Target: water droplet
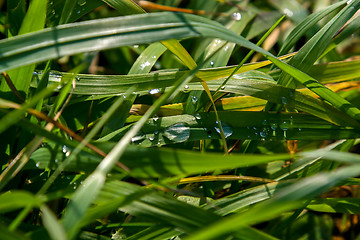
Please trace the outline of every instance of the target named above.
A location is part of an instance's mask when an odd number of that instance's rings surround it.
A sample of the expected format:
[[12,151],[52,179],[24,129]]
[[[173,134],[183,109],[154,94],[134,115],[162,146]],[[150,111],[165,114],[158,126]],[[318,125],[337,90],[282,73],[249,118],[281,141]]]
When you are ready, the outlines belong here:
[[139,48],[139,45],[133,45],[134,48]]
[[158,58],[154,55],[154,56],[151,57],[154,59]]
[[[221,123],[223,130],[225,138],[226,138],[230,137],[233,133],[233,131],[231,127],[224,123]],[[215,128],[216,132],[218,132],[220,135],[220,129],[217,125]]]
[[287,15],[288,17],[292,17],[293,15],[293,13],[290,9],[286,8],[283,10],[283,13]]
[[80,77],[78,76],[76,76],[75,79],[76,81],[80,81]]
[[213,67],[214,65],[214,61],[210,61],[210,66]]
[[267,129],[264,128],[261,132],[260,130],[260,135],[262,138],[266,138],[268,135]]
[[201,116],[198,112],[197,114],[196,112],[195,117],[197,120],[201,120]]
[[278,126],[276,123],[271,123],[270,126],[272,130],[276,130]]
[[144,68],[151,65],[149,61],[145,61],[147,62],[141,64],[140,66],[141,70],[146,69]]
[[187,86],[186,84],[184,87],[185,90],[188,90],[189,88],[188,84]]
[[288,104],[287,99],[286,97],[281,97],[281,102],[285,105],[287,105]]
[[347,3],[348,6],[351,2],[352,3],[353,0],[348,0]]
[[222,85],[220,89],[223,90],[225,89],[225,84],[223,87]]
[[160,89],[151,89],[150,91],[149,89],[149,94],[153,95],[154,94],[158,94],[160,91]]
[[86,4],[86,0],[78,0],[77,3],[79,6],[84,6]]
[[281,123],[279,127],[283,130],[285,131],[289,129],[289,124],[285,121],[282,123]]
[[36,167],[40,167],[40,162],[37,162],[36,165]]
[[57,72],[53,71],[49,73],[49,80],[56,82],[61,82],[62,76],[63,75],[59,72]]
[[55,159],[55,163],[58,163],[59,160],[57,159]]
[[154,114],[153,121],[155,123],[158,121],[159,117],[155,115]]
[[240,21],[242,16],[241,17],[241,13],[237,12],[234,12],[232,15],[232,19],[237,20],[235,21]]
[[145,135],[140,131],[139,133],[138,131],[138,134],[132,138],[132,142],[135,143],[136,142],[143,141],[145,139]]
[[164,132],[164,136],[170,140],[176,142],[183,142],[189,139],[190,135],[190,127],[185,123],[176,123],[166,128]]
[[191,99],[193,104],[196,104],[198,100],[199,99],[195,96],[191,96],[193,97]]
[[154,135],[158,135],[159,133],[160,132],[156,130],[155,132],[154,130]]
[[154,139],[154,136],[150,136],[149,139],[150,141],[154,141],[155,137]]
[[267,120],[265,118],[262,123],[263,126],[264,124],[264,126],[268,124]]
[[62,151],[65,155],[67,157],[70,155],[71,151],[65,144],[62,149]]

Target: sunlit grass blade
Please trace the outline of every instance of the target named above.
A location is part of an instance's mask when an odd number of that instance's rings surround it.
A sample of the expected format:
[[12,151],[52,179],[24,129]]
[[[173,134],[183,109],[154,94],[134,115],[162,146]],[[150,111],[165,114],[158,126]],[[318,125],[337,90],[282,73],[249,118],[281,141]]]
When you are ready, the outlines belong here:
[[[360,6],[360,2],[356,1],[353,1],[348,4],[334,17],[304,45],[292,59],[289,63],[294,67],[306,73],[324,51],[331,40],[339,29],[353,16]],[[290,86],[294,87],[295,85],[291,80],[291,76],[284,74],[279,78],[279,84],[286,86]]]
[[288,36],[288,37],[285,41],[278,54],[279,56],[287,53],[303,35],[304,35],[314,26],[322,19],[327,16],[333,12],[338,10],[345,5],[346,1],[341,1],[341,2],[331,5],[315,13],[314,13],[307,17],[298,24],[291,32]]

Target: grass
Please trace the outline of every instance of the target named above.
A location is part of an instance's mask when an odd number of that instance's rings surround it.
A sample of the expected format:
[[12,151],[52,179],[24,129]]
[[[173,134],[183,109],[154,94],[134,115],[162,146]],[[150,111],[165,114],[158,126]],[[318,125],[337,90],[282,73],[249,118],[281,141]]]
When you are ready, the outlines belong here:
[[0,83],[0,151],[2,170],[0,177],[0,234],[3,239],[293,239],[359,239],[358,229],[360,168],[359,143],[360,132],[359,51],[359,17],[360,1],[219,1],[199,0],[195,1],[65,0],[0,1],[1,12],[0,69],[3,74]]

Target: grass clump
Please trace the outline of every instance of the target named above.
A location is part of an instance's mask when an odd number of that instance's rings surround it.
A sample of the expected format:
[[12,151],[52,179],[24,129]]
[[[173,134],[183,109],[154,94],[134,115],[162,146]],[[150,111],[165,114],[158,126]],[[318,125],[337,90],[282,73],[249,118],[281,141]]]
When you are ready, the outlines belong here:
[[82,0],[78,1],[52,0],[13,0],[6,3],[0,1],[2,21],[0,48],[0,68],[2,75],[0,86],[0,149],[2,169],[0,176],[0,234],[6,239],[333,239],[356,239],[358,235],[360,157],[358,144],[360,126],[358,37],[360,1],[217,1],[213,0],[181,1]]

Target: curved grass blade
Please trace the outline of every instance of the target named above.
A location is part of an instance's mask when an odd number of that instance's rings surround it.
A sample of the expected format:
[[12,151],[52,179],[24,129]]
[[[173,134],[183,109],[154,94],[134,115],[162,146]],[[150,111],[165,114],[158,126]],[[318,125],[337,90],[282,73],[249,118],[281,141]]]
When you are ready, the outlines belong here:
[[[91,22],[60,26],[61,27],[51,30],[45,30],[38,32],[36,36],[41,36],[47,38],[55,31],[59,37],[61,44],[50,41],[49,46],[55,46],[58,50],[55,54],[51,49],[46,58],[60,55],[56,53],[59,52],[66,55],[66,51],[62,51],[59,49],[68,49],[68,44],[64,45],[68,40],[72,47],[78,46],[76,51],[80,52],[85,50],[84,46],[85,42],[87,50],[103,48],[110,48],[110,42],[118,46],[133,43],[136,38],[135,43],[159,40],[163,40],[170,37],[171,32],[171,38],[176,37],[178,38],[203,35],[206,36],[220,37],[226,40],[235,42],[243,46],[259,52],[263,54],[275,64],[282,69],[290,74],[296,79],[320,96],[331,103],[337,108],[343,111],[353,118],[356,119],[360,118],[360,111],[335,93],[328,89],[306,74],[280,61],[273,55],[222,27],[222,26],[209,20],[196,16],[189,16],[184,14],[164,13],[158,14],[154,14],[140,15],[102,20]],[[0,45],[4,47],[5,51],[16,53],[20,50],[7,51],[21,45],[20,40],[25,40],[24,37],[29,41],[37,38],[32,34],[3,41]],[[64,37],[75,29],[86,34],[81,36],[82,40],[74,41],[79,35],[73,36],[69,38]],[[28,54],[23,58],[23,64],[27,61],[40,61],[41,59],[34,58],[26,60],[25,58],[34,54]],[[106,34],[109,29],[112,29],[111,34],[104,38],[97,38],[100,36]],[[127,36],[127,31],[136,26],[136,31]],[[166,24],[159,25],[161,20],[163,22],[166,17]],[[40,46],[35,44],[31,46],[35,49]],[[140,29],[149,29],[146,32],[140,31]],[[84,40],[85,36],[90,37],[94,38]],[[159,35],[157,31],[162,31],[164,34]],[[95,42],[104,44],[102,45],[94,45]],[[135,37],[140,35],[144,37],[140,39]],[[5,57],[10,61],[6,63],[11,65],[10,58]],[[144,39],[145,32],[149,38]],[[0,57],[0,71],[2,65]],[[120,37],[123,41],[117,41]],[[34,53],[39,51],[41,49],[37,49]],[[97,29],[100,32],[92,31]],[[42,53],[41,57],[46,56]],[[190,21],[192,25],[189,27]],[[8,43],[12,43],[11,47]],[[89,29],[92,30],[90,34]]]
[[346,4],[346,1],[341,1],[339,2],[331,5],[315,13],[314,13],[307,17],[298,24],[291,32],[288,36],[280,50],[278,54],[278,56],[280,56],[286,54],[295,44],[299,39],[303,36],[314,26],[322,19],[335,11],[337,11],[341,8]]
[[[360,2],[356,1],[353,1],[348,4],[334,17],[302,47],[294,57],[290,60],[289,64],[298,69],[304,72],[307,72],[324,51],[331,40],[340,28],[353,16],[360,6]],[[282,74],[278,82],[282,85],[287,86],[295,87],[294,83],[291,82],[291,77],[287,74]]]

